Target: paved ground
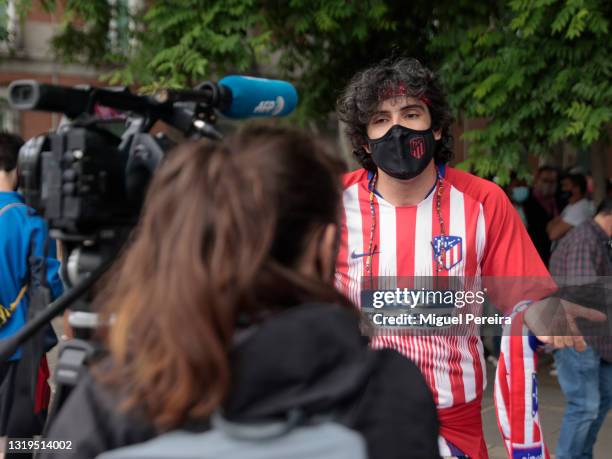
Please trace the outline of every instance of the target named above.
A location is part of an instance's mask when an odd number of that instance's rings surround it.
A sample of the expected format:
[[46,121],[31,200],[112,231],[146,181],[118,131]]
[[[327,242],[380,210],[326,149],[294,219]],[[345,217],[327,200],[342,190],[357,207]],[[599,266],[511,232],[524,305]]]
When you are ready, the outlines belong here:
[[[564,397],[559,387],[556,377],[549,375],[550,359],[545,356],[540,362],[539,381],[539,406],[545,439],[554,459],[554,449],[559,433],[565,402]],[[488,364],[488,379],[489,383],[486,391],[483,409],[483,422],[487,443],[489,450],[490,459],[503,459],[507,458],[498,429],[493,404],[493,396],[492,392],[494,368]],[[609,415],[600,432],[595,450],[595,458],[612,458],[612,416]],[[55,366],[55,352],[53,352],[49,361],[52,373]],[[54,322],[59,333],[62,324],[57,320]]]
[[[539,370],[539,384],[538,388],[539,400],[539,407],[545,439],[554,459],[554,450],[559,433],[565,404],[565,399],[559,387],[556,377],[549,375],[551,361],[544,355]],[[492,389],[493,385],[493,367],[488,364],[488,379],[490,383],[486,391],[483,412],[483,421],[486,439],[489,450],[490,459],[503,459],[507,457],[499,434],[494,410]],[[612,458],[612,416],[608,416],[599,434],[594,453],[594,458]]]

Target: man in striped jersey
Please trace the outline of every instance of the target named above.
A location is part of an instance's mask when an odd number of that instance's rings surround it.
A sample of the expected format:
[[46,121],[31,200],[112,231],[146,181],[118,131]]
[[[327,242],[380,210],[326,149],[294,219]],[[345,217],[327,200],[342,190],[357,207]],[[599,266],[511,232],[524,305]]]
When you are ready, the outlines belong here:
[[[549,275],[511,203],[501,189],[493,183],[447,166],[451,156],[451,113],[435,75],[416,60],[406,58],[385,61],[356,75],[348,85],[338,102],[339,117],[344,123],[356,157],[362,168],[344,176],[344,213],[336,277],[337,286],[356,304],[361,305],[362,281],[369,279],[397,279],[394,287],[404,279],[413,287],[418,279],[504,277],[536,278],[549,279]],[[481,401],[486,382],[482,343],[478,333],[465,333],[461,335],[377,333],[372,339],[372,347],[393,347],[417,363],[430,386],[437,404],[441,425],[439,445],[441,455],[447,457],[487,457],[481,421]],[[509,389],[510,382],[505,380],[500,397],[520,387],[525,400],[534,402],[532,416],[523,415],[520,422],[526,426],[520,435],[506,435],[513,420],[508,418],[515,411],[501,401],[500,427],[506,439],[509,453],[516,457],[543,457],[544,450],[537,418],[535,385],[530,383],[534,371],[533,350],[524,339],[518,339],[519,351],[506,343],[507,352],[520,352],[524,384]],[[540,299],[536,294],[507,295],[504,313],[510,314],[517,304]],[[513,449],[512,441],[518,439],[525,454]]]

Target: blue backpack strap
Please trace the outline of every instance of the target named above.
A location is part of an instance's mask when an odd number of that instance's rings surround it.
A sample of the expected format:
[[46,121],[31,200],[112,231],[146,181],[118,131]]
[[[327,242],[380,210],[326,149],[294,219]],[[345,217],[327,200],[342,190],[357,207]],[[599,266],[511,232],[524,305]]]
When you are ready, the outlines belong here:
[[25,207],[27,208],[28,206],[24,204],[19,202],[14,202],[16,203],[11,203],[7,205],[6,205],[0,209],[0,216],[1,216],[7,211],[13,208],[20,207]]
[[[0,326],[3,326],[9,320],[16,308],[23,298],[27,290],[27,281],[24,286],[20,290],[16,298],[7,306],[0,304]],[[9,210],[13,208],[22,207],[28,207],[24,204],[19,202],[15,202],[6,205],[0,208],[0,217]]]

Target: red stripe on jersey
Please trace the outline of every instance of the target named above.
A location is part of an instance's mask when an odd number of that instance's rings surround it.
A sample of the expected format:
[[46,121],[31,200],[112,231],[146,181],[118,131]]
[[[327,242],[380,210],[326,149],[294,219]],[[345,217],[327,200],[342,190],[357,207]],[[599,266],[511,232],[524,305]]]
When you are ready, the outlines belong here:
[[437,340],[436,342],[437,337],[433,336],[423,336],[414,340],[418,342],[419,358],[422,363],[422,370],[431,389],[436,404],[438,405],[439,396],[438,385],[436,384],[435,373],[435,368],[436,364],[435,360],[438,356],[436,350]]
[[538,442],[542,441],[540,428],[538,423],[534,423],[534,436],[533,440],[534,442]]
[[404,277],[404,279],[398,279],[398,288],[413,288],[413,282],[406,283],[406,277],[410,276],[414,276],[415,268],[415,226],[417,209],[416,205],[407,207],[398,207],[395,209],[396,215],[396,240],[397,260],[396,275],[399,277]]
[[465,234],[466,240],[463,242],[466,244],[465,257],[465,264],[464,275],[470,278],[470,282],[476,273],[478,264],[476,249],[476,242],[477,224],[480,208],[480,204],[470,197],[463,193],[464,201],[465,227]]
[[465,403],[465,390],[463,380],[463,370],[461,366],[461,350],[459,346],[459,341],[457,336],[450,336],[449,355],[449,364],[451,368],[450,377],[453,400],[453,405],[457,405]]
[[359,169],[342,175],[342,181],[343,189],[346,189],[351,186],[355,184],[363,181],[367,181],[368,171],[364,169]]
[[336,264],[336,288],[344,295],[348,297],[348,291],[350,279],[348,273],[348,231],[346,219],[346,209],[342,212],[342,216],[340,226],[340,244]]

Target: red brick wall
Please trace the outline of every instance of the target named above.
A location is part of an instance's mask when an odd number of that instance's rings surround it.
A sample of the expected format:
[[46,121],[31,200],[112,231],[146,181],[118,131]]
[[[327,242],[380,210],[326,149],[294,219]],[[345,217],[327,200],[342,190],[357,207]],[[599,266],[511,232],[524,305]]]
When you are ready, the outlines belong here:
[[58,22],[56,18],[62,18],[64,11],[65,0],[58,0],[56,3],[57,5],[54,11],[48,12],[44,9],[40,1],[41,0],[34,0],[30,10],[25,19],[28,20],[42,22]]

